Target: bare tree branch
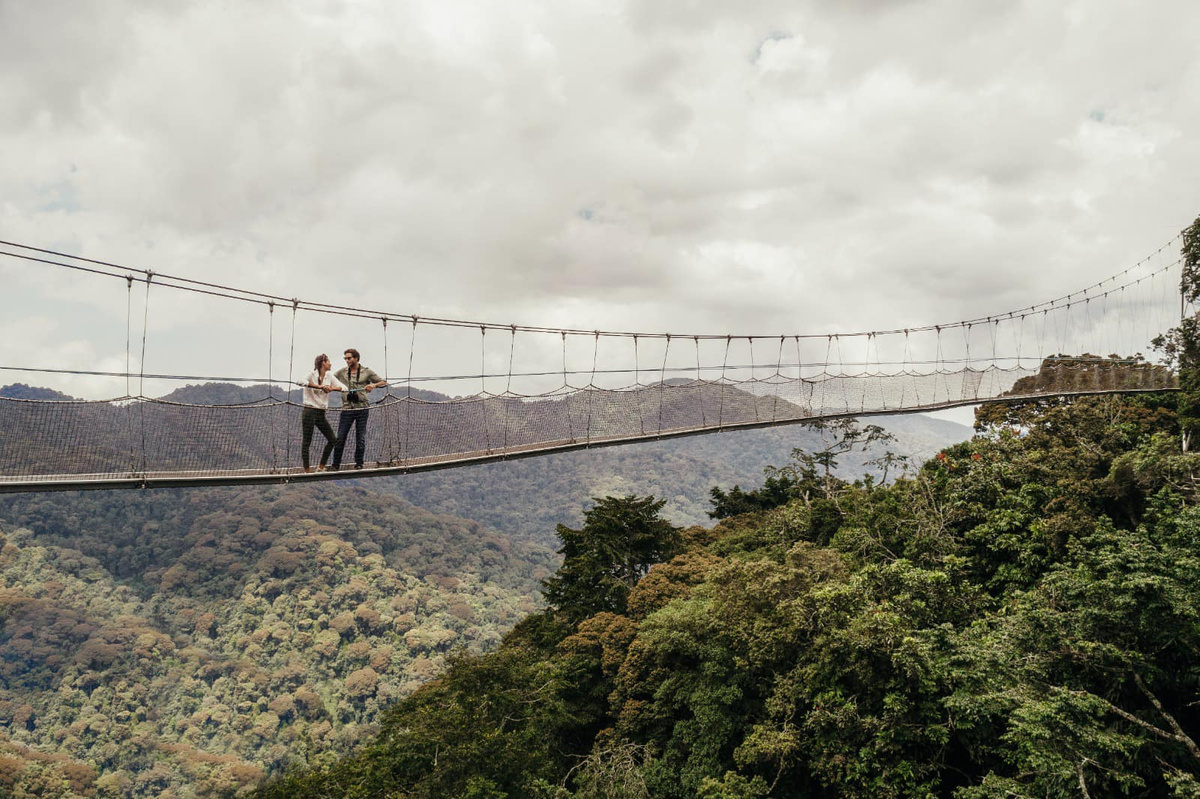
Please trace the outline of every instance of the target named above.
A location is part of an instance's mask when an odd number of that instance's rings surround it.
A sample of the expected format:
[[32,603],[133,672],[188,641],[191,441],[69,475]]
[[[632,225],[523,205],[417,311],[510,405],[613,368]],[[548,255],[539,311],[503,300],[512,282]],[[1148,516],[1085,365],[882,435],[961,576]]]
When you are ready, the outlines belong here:
[[1200,761],[1200,748],[1184,731],[1172,715],[1166,711],[1159,700],[1148,688],[1136,670],[1133,674],[1135,682],[1138,687],[1159,713],[1168,723],[1175,734],[1170,737],[1186,746],[1194,758]]

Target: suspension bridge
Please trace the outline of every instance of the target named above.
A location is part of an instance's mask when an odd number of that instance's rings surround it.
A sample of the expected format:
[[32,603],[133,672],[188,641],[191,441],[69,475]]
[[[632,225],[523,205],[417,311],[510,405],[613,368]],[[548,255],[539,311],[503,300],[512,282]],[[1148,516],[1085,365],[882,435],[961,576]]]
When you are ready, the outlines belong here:
[[[819,333],[712,334],[584,330],[431,318],[275,296],[0,240],[0,260],[67,274],[72,280],[116,283],[124,305],[124,370],[107,371],[6,364],[0,370],[33,385],[68,376],[125,381],[122,395],[85,400],[37,390],[0,396],[0,492],[15,492],[299,482],[424,471],[586,448],[826,419],[928,411],[990,402],[1177,389],[1176,377],[1167,367],[1143,359],[1151,339],[1180,320],[1178,236],[1141,261],[1071,294],[986,317],[893,330]],[[301,466],[301,380],[308,374],[312,356],[296,356],[296,331],[333,315],[377,326],[387,388],[372,391],[364,468],[308,472]],[[146,370],[150,312],[156,298],[178,292],[211,303],[258,309],[268,322],[268,375],[253,378],[154,372]],[[161,396],[147,396],[147,384],[184,386]],[[335,430],[341,412],[335,401],[328,414]],[[286,351],[286,374],[273,373]]]

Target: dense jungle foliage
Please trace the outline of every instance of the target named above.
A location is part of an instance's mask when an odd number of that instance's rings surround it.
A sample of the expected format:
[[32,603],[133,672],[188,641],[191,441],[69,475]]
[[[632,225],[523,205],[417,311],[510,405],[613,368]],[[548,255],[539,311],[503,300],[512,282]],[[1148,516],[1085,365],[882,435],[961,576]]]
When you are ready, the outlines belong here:
[[427,513],[391,497],[344,485],[33,495],[4,498],[0,508],[0,797],[184,797],[233,795],[261,781],[264,775],[331,753],[345,753],[373,737],[375,720],[385,708],[442,672],[449,653],[494,650],[502,633],[537,608],[537,584],[558,565],[552,550],[507,539],[469,520]]
[[458,654],[445,673],[386,711],[378,737],[349,758],[294,772],[260,788],[259,797],[807,797],[1200,796],[1200,507],[1200,455],[1181,451],[1174,396],[1142,395],[989,407],[978,416],[979,436],[939,454],[916,473],[887,485],[831,479],[803,460],[777,471],[758,511],[726,518],[712,529],[679,529],[661,521],[661,499],[630,497],[601,500],[577,529],[560,527],[564,565],[544,586],[549,607],[523,620],[492,654]]

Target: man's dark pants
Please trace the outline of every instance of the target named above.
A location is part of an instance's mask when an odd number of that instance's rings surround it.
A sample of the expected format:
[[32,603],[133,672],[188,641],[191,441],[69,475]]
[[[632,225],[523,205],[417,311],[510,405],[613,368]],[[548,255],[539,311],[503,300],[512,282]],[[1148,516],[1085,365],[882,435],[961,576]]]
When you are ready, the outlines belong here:
[[337,440],[334,446],[332,467],[336,469],[340,467],[347,436],[351,428],[355,427],[355,466],[362,468],[365,456],[367,423],[369,415],[369,408],[349,410],[343,409],[340,416]]

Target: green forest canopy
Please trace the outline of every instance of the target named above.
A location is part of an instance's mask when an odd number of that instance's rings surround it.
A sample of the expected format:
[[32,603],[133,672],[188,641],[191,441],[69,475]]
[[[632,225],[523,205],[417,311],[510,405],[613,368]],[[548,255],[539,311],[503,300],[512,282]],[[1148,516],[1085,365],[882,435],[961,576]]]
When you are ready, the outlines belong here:
[[[446,674],[391,708],[375,741],[342,761],[292,774],[261,787],[259,796],[795,797],[806,796],[1196,796],[1200,759],[1197,696],[1200,656],[1200,510],[1196,508],[1198,455],[1178,452],[1174,396],[1147,395],[1137,398],[1096,398],[1048,406],[1009,406],[974,440],[946,449],[914,475],[885,486],[820,479],[801,485],[779,506],[726,519],[711,530],[654,524],[655,499],[631,497],[605,500],[578,530],[560,529],[566,560],[550,582],[551,606],[519,623],[495,653],[454,658]],[[611,527],[625,518],[643,532],[623,550]],[[565,590],[579,585],[608,586],[599,592]]]

